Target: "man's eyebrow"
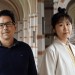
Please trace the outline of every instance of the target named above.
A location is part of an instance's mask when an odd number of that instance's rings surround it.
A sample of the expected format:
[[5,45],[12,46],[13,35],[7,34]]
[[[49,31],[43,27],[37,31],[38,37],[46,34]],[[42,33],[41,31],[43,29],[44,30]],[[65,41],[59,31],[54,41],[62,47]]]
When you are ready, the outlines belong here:
[[7,21],[9,22],[1,23],[0,24],[10,23],[10,22],[14,23],[11,21]]

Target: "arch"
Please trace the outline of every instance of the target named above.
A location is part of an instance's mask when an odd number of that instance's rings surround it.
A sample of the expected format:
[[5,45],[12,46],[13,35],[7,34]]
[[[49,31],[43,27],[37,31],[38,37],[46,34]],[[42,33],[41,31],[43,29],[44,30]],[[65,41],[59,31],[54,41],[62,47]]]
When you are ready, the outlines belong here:
[[74,25],[75,23],[75,0],[71,0],[68,4],[66,10],[67,8],[67,10],[69,14],[72,18],[73,22]]
[[16,20],[21,20],[23,17],[23,12],[20,2],[17,0],[1,0],[0,3],[0,10],[7,9],[13,11],[15,15]]
[[19,0],[22,6],[24,15],[23,16],[24,21],[26,19],[27,21],[30,11],[28,0]]
[[72,43],[75,44],[75,39],[74,41],[75,35],[75,0],[71,0],[68,4],[66,9],[67,9],[68,12],[72,19],[73,27],[73,32],[71,33],[73,33],[70,40],[71,40]]
[[31,14],[36,13],[37,9],[36,11],[37,7],[37,1],[35,0],[28,0],[30,11]]
[[75,16],[75,0],[71,0],[68,4],[66,9],[67,9],[68,12],[71,17],[74,18]]
[[22,6],[19,1],[20,0],[8,0],[10,1],[7,0],[9,4],[13,7],[14,10],[13,11],[15,12],[17,20],[22,20],[23,18],[23,10]]

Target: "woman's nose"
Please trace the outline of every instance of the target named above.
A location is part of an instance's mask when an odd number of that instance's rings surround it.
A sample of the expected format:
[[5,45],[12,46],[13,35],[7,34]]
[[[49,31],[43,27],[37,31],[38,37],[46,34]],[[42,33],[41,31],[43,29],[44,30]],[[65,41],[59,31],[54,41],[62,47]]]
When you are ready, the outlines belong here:
[[68,25],[64,24],[64,27],[65,29],[68,28]]

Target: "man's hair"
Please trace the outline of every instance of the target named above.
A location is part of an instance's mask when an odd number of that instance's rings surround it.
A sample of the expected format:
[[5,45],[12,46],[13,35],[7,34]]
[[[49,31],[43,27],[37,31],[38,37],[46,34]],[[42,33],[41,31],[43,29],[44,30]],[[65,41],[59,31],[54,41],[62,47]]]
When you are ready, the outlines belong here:
[[14,24],[15,22],[15,18],[13,12],[9,10],[1,10],[0,13],[0,17],[3,16],[9,16]]

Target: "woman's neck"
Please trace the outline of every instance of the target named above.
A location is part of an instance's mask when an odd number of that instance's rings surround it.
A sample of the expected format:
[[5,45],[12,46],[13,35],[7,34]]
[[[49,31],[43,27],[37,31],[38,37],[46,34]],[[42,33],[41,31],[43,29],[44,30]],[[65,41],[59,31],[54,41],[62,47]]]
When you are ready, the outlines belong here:
[[57,37],[62,43],[67,44],[68,40],[68,39],[63,38],[65,39],[61,39]]

